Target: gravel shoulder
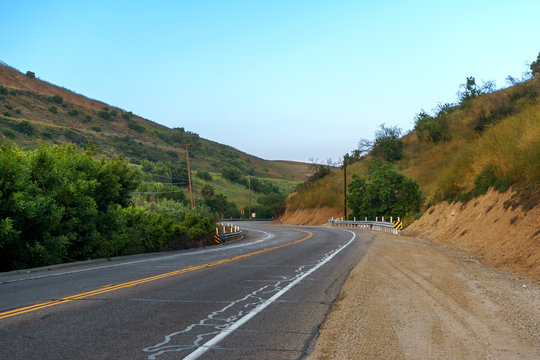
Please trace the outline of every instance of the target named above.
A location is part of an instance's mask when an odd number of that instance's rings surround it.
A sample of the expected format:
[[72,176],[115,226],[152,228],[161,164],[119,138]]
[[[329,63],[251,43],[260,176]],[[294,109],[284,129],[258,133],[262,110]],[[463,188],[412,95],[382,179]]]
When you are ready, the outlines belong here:
[[320,359],[540,359],[540,283],[485,266],[464,254],[420,238],[377,234],[367,254],[352,271],[330,313],[321,328],[314,352],[309,356],[309,360]]

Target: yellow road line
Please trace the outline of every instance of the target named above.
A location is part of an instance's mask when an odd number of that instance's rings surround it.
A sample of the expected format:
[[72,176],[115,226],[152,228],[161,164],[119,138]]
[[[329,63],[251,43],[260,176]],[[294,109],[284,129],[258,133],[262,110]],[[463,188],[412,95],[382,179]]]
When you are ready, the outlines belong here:
[[293,229],[287,229],[289,230],[307,233],[308,235],[300,239],[291,242],[241,255],[237,255],[233,257],[220,260],[209,263],[196,266],[190,266],[186,268],[174,271],[141,279],[115,285],[107,285],[99,289],[66,297],[59,299],[37,304],[19,308],[0,313],[0,319],[2,319],[30,312],[57,305],[68,302],[122,289],[157,280],[185,273],[230,262],[260,254],[302,242],[312,237],[312,233],[308,231]]

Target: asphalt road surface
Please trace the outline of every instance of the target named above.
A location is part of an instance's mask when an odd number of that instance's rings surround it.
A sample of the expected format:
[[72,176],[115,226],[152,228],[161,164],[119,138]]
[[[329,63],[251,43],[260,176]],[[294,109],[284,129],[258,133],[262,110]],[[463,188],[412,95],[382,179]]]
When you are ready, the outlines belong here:
[[365,254],[371,242],[371,234],[357,235],[347,230],[317,227],[272,226],[268,223],[238,223],[246,232],[246,238],[226,245],[194,250],[121,258],[110,261],[91,262],[46,270],[0,274],[0,359],[301,359],[312,351],[318,330],[351,270]]

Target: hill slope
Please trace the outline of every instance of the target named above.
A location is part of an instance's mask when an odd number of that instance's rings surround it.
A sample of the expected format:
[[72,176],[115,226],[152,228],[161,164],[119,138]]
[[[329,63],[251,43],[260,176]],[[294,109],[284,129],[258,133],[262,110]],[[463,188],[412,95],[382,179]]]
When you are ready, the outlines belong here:
[[36,148],[39,143],[54,144],[65,142],[73,142],[85,148],[90,141],[95,145],[99,153],[109,156],[122,153],[133,162],[138,163],[144,160],[177,163],[185,163],[185,151],[183,147],[175,147],[182,144],[198,144],[189,150],[191,166],[195,170],[203,170],[221,173],[225,167],[237,168],[247,175],[294,180],[303,180],[308,170],[307,164],[289,161],[268,161],[249,155],[231,147],[207,140],[181,127],[172,129],[96,100],[91,99],[36,78],[31,74],[26,75],[0,62],[0,138],[0,142],[11,140],[28,149]]
[[[407,219],[406,224],[413,224],[404,232],[414,235],[420,235],[466,251],[488,264],[506,269],[536,279],[540,279],[540,228],[537,223],[540,212],[540,75],[530,80],[500,91],[485,94],[458,105],[454,105],[445,114],[430,116],[430,120],[444,121],[443,138],[438,141],[427,141],[419,126],[401,139],[403,143],[403,157],[393,164],[395,168],[417,182],[425,198],[425,213]],[[281,222],[295,224],[324,224],[330,216],[343,217],[343,171],[336,171],[290,195],[287,201],[287,208]],[[372,155],[367,156],[347,167],[347,182],[351,182],[353,174],[363,176],[367,174]]]

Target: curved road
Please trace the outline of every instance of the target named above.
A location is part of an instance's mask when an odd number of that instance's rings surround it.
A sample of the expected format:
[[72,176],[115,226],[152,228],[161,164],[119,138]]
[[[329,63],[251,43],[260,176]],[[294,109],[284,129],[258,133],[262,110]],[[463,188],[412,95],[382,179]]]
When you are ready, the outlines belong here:
[[226,245],[194,250],[113,259],[109,262],[91,262],[35,272],[0,274],[0,331],[1,357],[8,359],[235,359],[301,359],[312,350],[317,332],[350,271],[366,252],[371,241],[370,233],[354,233],[346,230],[318,227],[273,226],[266,223],[239,223],[248,236],[244,239]]

